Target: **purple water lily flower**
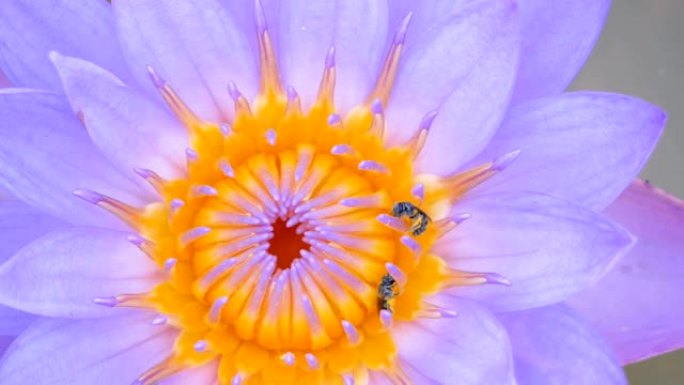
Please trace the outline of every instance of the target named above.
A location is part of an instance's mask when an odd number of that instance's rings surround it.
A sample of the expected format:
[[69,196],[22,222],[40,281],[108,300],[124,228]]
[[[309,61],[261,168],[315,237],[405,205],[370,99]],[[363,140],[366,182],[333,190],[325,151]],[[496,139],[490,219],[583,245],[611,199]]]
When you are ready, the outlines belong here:
[[0,2],[0,66],[14,87],[0,92],[0,323],[0,385],[79,384],[460,384],[471,385],[626,384],[621,366],[684,346],[681,273],[684,268],[684,203],[634,179],[651,153],[666,122],[662,110],[634,97],[600,92],[562,93],[588,56],[608,11],[608,0],[332,1],[113,0],[67,1],[26,0]]

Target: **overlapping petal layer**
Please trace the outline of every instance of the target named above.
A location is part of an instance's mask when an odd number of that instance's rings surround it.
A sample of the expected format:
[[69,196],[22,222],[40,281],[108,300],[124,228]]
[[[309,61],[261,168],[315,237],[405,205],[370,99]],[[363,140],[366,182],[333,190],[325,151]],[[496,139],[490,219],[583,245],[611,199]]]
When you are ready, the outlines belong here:
[[152,66],[175,87],[180,96],[200,117],[213,122],[222,122],[232,116],[232,109],[229,102],[230,98],[227,87],[229,81],[234,81],[250,99],[256,95],[258,83],[256,61],[256,52],[251,50],[242,31],[236,25],[233,15],[228,14],[217,0],[204,0],[172,3],[168,1],[152,2],[148,1],[118,0],[113,3],[121,46],[132,73],[140,85],[153,92],[152,85],[149,81],[146,66]]
[[[63,222],[44,214],[22,202],[14,200],[0,200],[0,265],[31,241],[49,232],[65,226]],[[35,317],[18,310],[0,305],[0,336],[11,336],[20,333]]]
[[96,207],[74,198],[72,191],[87,186],[103,193],[118,197],[132,204],[140,204],[149,200],[151,196],[140,182],[127,178],[117,171],[96,148],[62,96],[46,92],[11,89],[0,90],[0,117],[3,122],[0,132],[3,139],[0,143],[0,181],[14,196],[43,211],[72,224],[106,226],[113,228],[122,228],[121,224]]
[[416,385],[431,384],[448,384],[457,383],[466,385],[487,384],[515,385],[510,349],[510,342],[503,328],[489,311],[470,301],[451,297],[445,294],[431,300],[436,304],[446,305],[458,313],[455,319],[425,320],[398,325],[393,333],[399,350],[399,362],[411,383]]
[[582,67],[599,35],[609,10],[610,0],[519,0],[522,26],[521,59],[512,100],[513,105],[541,97],[550,96],[563,92]]
[[624,95],[590,92],[576,92],[532,101],[511,109],[506,119],[488,145],[476,158],[474,164],[482,163],[500,154],[515,150],[521,150],[519,158],[499,177],[491,179],[481,187],[481,191],[494,192],[533,191],[558,196],[592,209],[603,209],[617,197],[636,176],[652,152],[665,124],[666,116],[661,109],[639,99]]
[[12,83],[18,87],[29,87],[61,92],[62,87],[56,72],[49,60],[48,53],[55,50],[92,61],[114,73],[126,81],[130,81],[131,77],[120,49],[115,31],[114,20],[109,4],[104,1],[89,1],[85,3],[69,0],[19,0],[17,1],[5,1],[0,4],[0,12],[3,21],[0,25],[0,66]]
[[514,355],[516,376],[520,385],[581,385],[590,384],[613,385],[626,385],[627,381],[624,374],[611,349],[603,342],[595,331],[564,305],[556,305],[541,308],[498,315],[510,338]]
[[159,281],[156,277],[157,268],[143,253],[127,240],[127,234],[116,231],[94,228],[72,228],[54,232],[29,244],[0,267],[0,303],[35,314],[53,317],[79,318],[108,315],[112,314],[113,310],[95,304],[92,299],[99,296],[111,296],[123,293],[136,293],[149,290]]
[[86,61],[65,57],[53,52],[51,57],[60,75],[72,109],[82,120],[88,130],[90,137],[103,154],[123,173],[133,177],[134,169],[138,168],[153,170],[164,178],[179,177],[184,171],[185,165],[184,152],[188,145],[186,129],[162,107],[139,92],[125,85],[112,74]]
[[164,358],[172,347],[174,336],[173,332],[165,328],[154,325],[150,322],[154,315],[136,312],[98,319],[80,320],[41,319],[34,324],[14,342],[0,367],[0,385],[56,384],[55,385],[132,383],[140,372]]
[[473,216],[436,244],[436,251],[443,256],[450,266],[464,271],[493,272],[503,275],[511,285],[492,285],[450,289],[454,295],[482,301],[497,310],[512,310],[532,308],[561,301],[580,291],[603,276],[610,266],[631,247],[633,241],[630,235],[618,225],[607,218],[563,200],[549,196],[530,193],[497,193],[468,197],[456,203],[454,212],[468,213]]
[[569,303],[595,325],[616,352],[621,363],[627,364],[684,347],[684,310],[681,305],[684,301],[684,212],[684,202],[640,181],[635,181],[606,211],[607,215],[619,221],[637,237],[636,245],[611,271],[603,280],[571,299]]

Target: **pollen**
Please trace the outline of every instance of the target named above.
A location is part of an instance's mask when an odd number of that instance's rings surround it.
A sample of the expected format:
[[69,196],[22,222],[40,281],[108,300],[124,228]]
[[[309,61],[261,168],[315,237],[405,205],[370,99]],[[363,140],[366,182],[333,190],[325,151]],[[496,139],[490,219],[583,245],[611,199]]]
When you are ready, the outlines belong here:
[[[366,384],[369,369],[383,371],[397,384],[408,383],[397,360],[391,332],[395,322],[410,322],[419,317],[432,318],[453,317],[456,312],[430,304],[424,299],[446,287],[492,283],[507,284],[506,279],[495,274],[455,271],[430,250],[435,241],[468,218],[468,214],[452,215],[449,208],[460,195],[504,168],[515,153],[460,174],[447,177],[415,174],[413,160],[419,154],[437,112],[429,111],[411,142],[391,148],[385,144],[384,106],[388,103],[411,15],[404,20],[392,43],[377,82],[368,99],[343,116],[335,110],[334,98],[336,69],[334,47],[323,60],[318,100],[305,112],[295,89],[281,85],[276,56],[261,8],[257,2],[257,32],[260,54],[260,94],[252,101],[245,99],[234,82],[227,85],[235,111],[230,122],[206,122],[196,116],[152,67],[148,68],[152,81],[176,117],[187,127],[191,145],[186,151],[187,175],[177,180],[164,180],[151,170],[135,170],[158,191],[159,200],[140,209],[88,190],[78,190],[76,194],[118,216],[138,232],[129,239],[158,264],[162,282],[150,293],[123,293],[115,297],[94,299],[99,305],[142,307],[160,314],[151,323],[178,331],[176,343],[168,358],[141,375],[135,384],[149,385],[185,369],[217,361],[219,384]],[[405,204],[406,216],[394,209],[398,203]]]

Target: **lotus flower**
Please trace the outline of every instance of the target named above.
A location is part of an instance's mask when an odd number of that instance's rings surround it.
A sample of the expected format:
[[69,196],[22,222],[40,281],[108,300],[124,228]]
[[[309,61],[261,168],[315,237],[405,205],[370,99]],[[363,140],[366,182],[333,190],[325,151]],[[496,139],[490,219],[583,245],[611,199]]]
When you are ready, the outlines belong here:
[[562,93],[588,55],[609,8],[607,0],[323,1],[116,0],[112,1],[3,1],[0,6],[1,67],[15,87],[0,91],[0,185],[6,190],[0,203],[0,335],[0,348],[7,349],[0,363],[0,384],[467,384],[625,384],[622,365],[681,347],[684,340],[681,305],[684,238],[684,203],[634,179],[654,147],[666,121],[662,110],[634,97],[598,92]]

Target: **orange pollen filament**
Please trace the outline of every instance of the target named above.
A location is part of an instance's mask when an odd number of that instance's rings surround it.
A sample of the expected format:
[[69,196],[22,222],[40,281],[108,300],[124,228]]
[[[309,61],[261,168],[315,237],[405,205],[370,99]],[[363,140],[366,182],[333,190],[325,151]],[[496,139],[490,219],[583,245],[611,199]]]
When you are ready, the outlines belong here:
[[[293,88],[283,93],[269,36],[257,3],[262,80],[260,94],[251,105],[232,83],[229,88],[236,109],[231,124],[215,124],[201,121],[150,67],[150,76],[172,110],[189,129],[192,149],[187,150],[187,178],[165,181],[151,171],[137,170],[160,193],[160,201],[139,209],[85,189],[75,193],[121,217],[141,234],[130,239],[157,263],[165,279],[150,293],[133,293],[94,300],[101,305],[144,307],[162,314],[151,322],[178,331],[177,343],[167,359],[140,376],[136,383],[149,385],[186,368],[217,362],[219,384],[348,384],[366,381],[368,370],[382,370],[397,384],[407,383],[397,359],[391,332],[393,319],[407,322],[417,317],[436,318],[453,316],[453,311],[428,304],[423,298],[449,286],[507,282],[497,274],[461,272],[450,268],[431,249],[434,242],[468,216],[451,215],[450,209],[457,196],[502,170],[514,154],[458,175],[444,178],[414,174],[413,160],[421,150],[435,113],[429,113],[413,140],[402,147],[385,147],[383,106],[388,100],[409,18],[395,38],[380,77],[368,100],[343,117],[336,115],[333,100],[335,81],[334,49],[327,56],[317,102],[305,113]],[[431,218],[419,232],[420,218],[414,210],[400,216],[392,210],[398,202],[408,202]],[[388,274],[394,281],[393,287],[381,287]]]

